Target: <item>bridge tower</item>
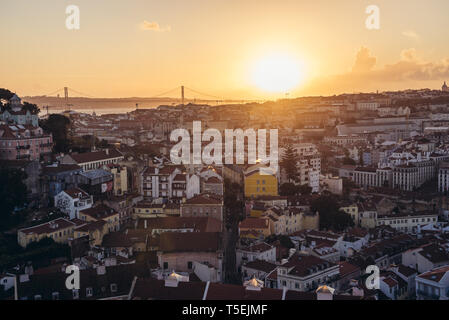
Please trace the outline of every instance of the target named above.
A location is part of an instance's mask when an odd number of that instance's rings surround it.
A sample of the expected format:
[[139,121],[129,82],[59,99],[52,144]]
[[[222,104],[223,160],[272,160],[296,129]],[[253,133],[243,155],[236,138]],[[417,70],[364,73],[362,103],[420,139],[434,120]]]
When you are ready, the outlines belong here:
[[184,92],[184,86],[181,86],[181,103],[183,107],[184,105],[184,97],[185,99]]

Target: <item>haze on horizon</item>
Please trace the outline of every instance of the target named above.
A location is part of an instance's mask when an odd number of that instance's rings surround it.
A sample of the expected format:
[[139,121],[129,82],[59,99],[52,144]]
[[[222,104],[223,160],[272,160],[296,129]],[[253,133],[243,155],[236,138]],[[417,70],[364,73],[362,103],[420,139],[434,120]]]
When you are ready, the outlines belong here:
[[[97,97],[148,97],[184,85],[224,98],[235,99],[282,98],[288,92],[290,97],[310,95],[328,95],[366,91],[398,90],[412,88],[440,88],[443,81],[449,81],[449,29],[447,21],[448,0],[371,1],[349,0],[332,1],[270,0],[265,1],[249,0],[187,0],[146,1],[80,0],[67,1],[47,0],[36,1],[16,0],[3,0],[0,5],[0,31],[3,47],[0,51],[0,66],[2,70],[0,86],[14,91],[23,96],[44,95],[63,87],[68,86]],[[81,30],[67,30],[65,7],[71,3],[80,7]],[[376,4],[380,9],[380,30],[365,29],[366,6]],[[291,70],[286,76],[275,72],[280,68]]]

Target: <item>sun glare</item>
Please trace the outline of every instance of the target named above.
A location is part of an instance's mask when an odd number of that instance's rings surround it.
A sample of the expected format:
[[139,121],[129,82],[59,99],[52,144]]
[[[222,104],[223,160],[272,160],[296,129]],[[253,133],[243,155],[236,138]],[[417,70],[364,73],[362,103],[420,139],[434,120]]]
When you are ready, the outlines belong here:
[[253,82],[256,86],[265,91],[272,92],[286,92],[294,88],[299,84],[303,77],[303,73],[299,64],[296,60],[289,56],[284,54],[274,54],[272,55],[263,57],[254,64],[252,75]]

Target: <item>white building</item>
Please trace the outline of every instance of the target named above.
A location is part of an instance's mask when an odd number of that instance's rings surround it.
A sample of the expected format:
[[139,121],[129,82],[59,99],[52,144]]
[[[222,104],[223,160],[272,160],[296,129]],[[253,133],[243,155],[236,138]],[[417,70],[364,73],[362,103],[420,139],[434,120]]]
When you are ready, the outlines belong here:
[[438,221],[438,213],[402,213],[404,214],[384,215],[377,214],[377,226],[387,225],[395,229],[404,233],[413,233],[415,234],[419,232],[419,228],[429,224],[434,223]]
[[79,212],[86,209],[91,208],[93,204],[93,197],[82,190],[78,188],[72,188],[60,192],[60,193],[55,196],[55,206],[64,213],[68,215],[70,219],[79,218]]
[[439,164],[438,178],[438,191],[442,193],[447,193],[449,189],[449,163],[445,162],[443,162]]
[[65,155],[61,160],[61,164],[76,164],[83,168],[84,171],[96,170],[101,168],[105,165],[112,164],[117,164],[125,158],[122,153],[115,149],[106,149],[103,151],[96,151],[84,153],[74,153]]
[[264,242],[255,244],[242,248],[238,248],[236,251],[236,262],[237,268],[241,267],[243,264],[257,260],[267,261],[274,263],[276,260],[276,247],[270,245]]
[[277,268],[277,284],[278,288],[285,288],[289,290],[305,292],[314,290],[323,284],[334,286],[336,286],[340,271],[339,265],[324,260],[312,255],[304,255],[296,253],[290,257],[288,261]]
[[429,271],[449,264],[449,256],[443,247],[436,244],[429,244],[416,248],[408,250],[402,253],[402,264],[409,267],[413,268],[417,270],[421,273]]
[[441,267],[419,275],[416,278],[417,300],[449,300],[449,265]]
[[380,106],[380,103],[378,102],[366,101],[360,101],[356,103],[356,109],[359,111],[377,111]]

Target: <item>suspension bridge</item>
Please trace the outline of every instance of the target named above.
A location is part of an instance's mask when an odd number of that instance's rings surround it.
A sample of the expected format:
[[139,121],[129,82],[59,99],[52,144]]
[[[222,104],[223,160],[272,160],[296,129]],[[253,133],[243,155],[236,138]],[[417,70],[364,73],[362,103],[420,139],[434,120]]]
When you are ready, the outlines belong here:
[[[254,99],[243,99],[228,98],[208,93],[202,92],[202,91],[182,85],[159,93],[150,97],[136,98],[132,98],[136,100],[167,99],[178,101],[181,105],[185,105],[186,101],[189,101],[194,103],[198,101],[203,101],[209,104],[217,104],[215,105],[223,104],[227,102],[239,103],[256,102],[264,102],[267,100],[265,99],[250,97]],[[70,111],[74,104],[70,103],[70,98],[107,99],[86,93],[68,87],[64,87],[47,94],[43,97],[53,97],[61,99],[61,107],[62,107]],[[49,108],[60,108],[56,107],[45,106],[44,109],[48,112]],[[136,107],[137,109],[139,105],[137,102]]]

